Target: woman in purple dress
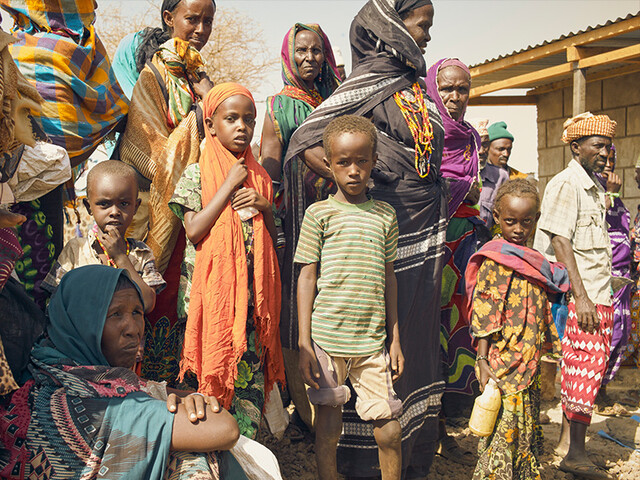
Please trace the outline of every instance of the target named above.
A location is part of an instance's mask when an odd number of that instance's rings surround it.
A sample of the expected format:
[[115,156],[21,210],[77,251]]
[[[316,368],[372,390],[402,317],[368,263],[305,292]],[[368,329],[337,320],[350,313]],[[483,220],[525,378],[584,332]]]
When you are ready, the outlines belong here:
[[[616,192],[611,197],[611,205],[606,214],[606,220],[609,225],[608,231],[612,249],[612,276],[630,279],[630,264],[631,258],[630,235],[630,213]],[[631,325],[630,300],[631,285],[630,283],[614,292],[614,318],[609,365],[602,383],[602,394],[607,395],[603,387],[614,378],[622,362],[625,348],[627,344]],[[613,144],[603,174],[598,174],[598,179],[606,190],[609,173],[614,172],[616,161],[616,151]]]

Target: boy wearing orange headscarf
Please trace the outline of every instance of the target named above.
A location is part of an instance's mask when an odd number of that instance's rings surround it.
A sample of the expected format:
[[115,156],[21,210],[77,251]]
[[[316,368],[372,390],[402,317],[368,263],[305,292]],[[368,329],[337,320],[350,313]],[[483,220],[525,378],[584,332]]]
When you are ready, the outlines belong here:
[[280,294],[280,277],[274,248],[275,228],[271,207],[273,193],[271,181],[265,170],[255,161],[250,146],[255,125],[256,108],[251,93],[239,84],[219,84],[210,91],[204,101],[206,141],[199,163],[187,167],[175,190],[170,207],[183,221],[187,238],[195,248],[195,265],[185,257],[180,293],[188,302],[188,313],[181,365],[181,379],[188,371],[196,375],[199,393],[216,396],[237,420],[242,434],[253,439],[257,433],[266,396],[275,382],[285,382],[279,332]]

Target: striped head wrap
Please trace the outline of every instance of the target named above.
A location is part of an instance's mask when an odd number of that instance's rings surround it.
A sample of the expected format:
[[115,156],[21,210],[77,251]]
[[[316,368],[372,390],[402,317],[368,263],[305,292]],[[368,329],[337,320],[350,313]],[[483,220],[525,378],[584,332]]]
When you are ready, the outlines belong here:
[[563,128],[562,141],[568,144],[580,138],[591,136],[602,136],[611,138],[615,138],[616,127],[617,123],[609,118],[607,115],[594,115],[589,112],[585,112],[565,121]]
[[[287,33],[284,38],[281,51],[282,78],[285,86],[291,86],[308,93],[312,95],[319,93],[319,100],[326,98],[337,88],[340,83],[340,76],[337,68],[331,43],[326,35],[318,24],[306,24],[296,23]],[[294,58],[295,52],[295,37],[301,30],[307,30],[315,33],[321,39],[325,61],[322,66],[320,73],[315,82],[315,88],[318,92],[309,92],[307,86],[301,81],[297,65]]]

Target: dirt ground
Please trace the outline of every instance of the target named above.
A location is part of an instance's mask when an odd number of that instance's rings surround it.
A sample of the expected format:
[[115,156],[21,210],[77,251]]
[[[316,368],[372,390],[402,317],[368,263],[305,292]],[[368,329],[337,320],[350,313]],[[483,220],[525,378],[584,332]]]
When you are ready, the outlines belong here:
[[[601,430],[632,447],[634,443],[640,449],[640,424],[628,417],[606,417],[595,414],[588,431],[587,448],[593,461],[606,469],[620,480],[640,480],[640,452],[623,447],[597,434]],[[308,434],[304,441],[293,443],[288,438],[278,441],[272,437],[261,439],[278,457],[284,480],[312,480],[317,479],[312,435]],[[562,458],[553,453],[559,434],[562,415],[559,399],[559,386],[558,384],[557,401],[542,404],[542,412],[547,413],[551,420],[549,424],[543,426],[545,437],[545,452],[541,459],[542,473],[542,480],[572,480],[577,477],[559,471],[557,467]],[[612,383],[608,386],[608,394],[616,401],[626,406],[632,414],[640,415],[640,405],[630,403],[628,392],[632,390],[638,391],[640,384],[640,370],[636,368],[623,368]],[[436,455],[428,480],[468,480],[472,478],[473,467],[463,466]],[[462,447],[475,452],[477,448],[477,438],[469,432],[468,428],[449,426],[448,430],[457,440]],[[459,419],[460,423],[466,425],[465,419]]]

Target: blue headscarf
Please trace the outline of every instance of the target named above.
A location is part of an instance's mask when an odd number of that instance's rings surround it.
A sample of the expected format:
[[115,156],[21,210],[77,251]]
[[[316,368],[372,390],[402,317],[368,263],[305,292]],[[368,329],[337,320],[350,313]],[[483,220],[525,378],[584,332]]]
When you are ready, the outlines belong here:
[[[41,341],[34,347],[32,354],[36,359],[47,364],[52,364],[64,359],[68,359],[79,365],[110,366],[102,352],[101,341],[107,313],[120,276],[129,276],[125,270],[102,265],[90,265],[74,269],[63,277],[58,288],[50,301],[48,309],[49,324],[47,330],[49,339]],[[140,293],[138,286],[131,281],[133,287]]]
[[[9,453],[5,463],[0,462],[0,478],[18,468],[23,468],[27,479],[41,468],[36,452],[55,465],[60,465],[75,478],[86,476],[125,480],[149,480],[163,477],[169,456],[174,416],[168,410],[164,401],[152,398],[145,391],[147,383],[128,368],[110,367],[102,352],[101,341],[107,313],[120,279],[129,276],[125,270],[101,265],[89,265],[72,270],[64,276],[49,305],[48,335],[33,347],[29,369],[33,378],[13,395],[10,401],[18,413],[15,422],[20,425],[29,425],[28,429],[1,430],[6,427],[13,428],[10,423],[0,424],[0,436],[11,434],[15,442],[7,447]],[[22,461],[26,450],[28,461]]]

